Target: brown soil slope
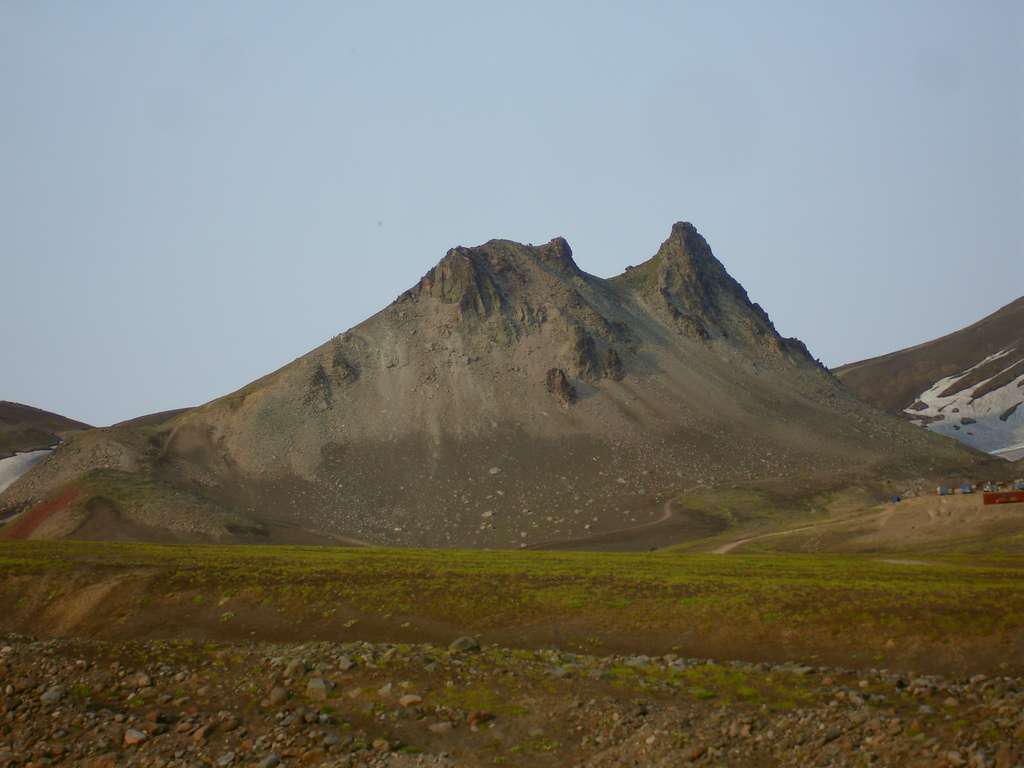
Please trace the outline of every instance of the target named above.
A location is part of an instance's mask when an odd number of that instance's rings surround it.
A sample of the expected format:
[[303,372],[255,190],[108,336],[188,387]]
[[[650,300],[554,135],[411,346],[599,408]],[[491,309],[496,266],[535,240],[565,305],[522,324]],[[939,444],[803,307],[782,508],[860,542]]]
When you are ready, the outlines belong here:
[[17,452],[36,450],[52,447],[66,432],[90,428],[87,424],[53,413],[30,406],[8,401],[0,401],[0,459],[10,456]]
[[[678,223],[653,258],[609,281],[582,272],[561,237],[539,247],[496,239],[478,247],[453,249],[412,288],[381,312],[272,374],[217,400],[155,424],[132,425],[85,433],[0,495],[0,509],[28,508],[74,482],[84,487],[83,500],[101,495],[126,520],[159,528],[174,524],[181,538],[197,520],[217,519],[202,536],[229,539],[238,531],[274,537],[284,529],[375,543],[428,546],[520,546],[640,525],[662,516],[663,493],[695,485],[715,485],[743,480],[884,472],[908,475],[977,462],[976,454],[879,412],[848,393],[795,339],[780,338],[767,315],[726,271],[692,224]],[[36,530],[38,536],[71,535],[87,516],[81,505]],[[174,516],[178,504],[193,510],[187,521]]]
[[834,372],[838,378],[870,403],[894,413],[898,413],[911,406],[918,395],[939,380],[968,369],[987,357],[1008,348],[1024,353],[1024,296],[970,326],[929,342],[881,356],[839,367]]

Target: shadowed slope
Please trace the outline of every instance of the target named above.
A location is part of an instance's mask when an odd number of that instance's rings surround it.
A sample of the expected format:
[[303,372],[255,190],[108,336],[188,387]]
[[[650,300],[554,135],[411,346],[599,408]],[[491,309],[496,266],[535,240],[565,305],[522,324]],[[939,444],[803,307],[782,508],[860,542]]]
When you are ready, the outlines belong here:
[[0,460],[17,452],[32,451],[52,447],[66,432],[90,428],[87,424],[53,413],[27,405],[8,401],[0,401]]

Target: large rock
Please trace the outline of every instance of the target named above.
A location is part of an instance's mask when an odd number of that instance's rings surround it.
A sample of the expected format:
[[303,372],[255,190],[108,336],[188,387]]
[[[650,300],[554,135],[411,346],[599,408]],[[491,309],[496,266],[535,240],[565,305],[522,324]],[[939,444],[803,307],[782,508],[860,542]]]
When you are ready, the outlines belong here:
[[270,692],[267,699],[269,706],[274,707],[279,706],[285,702],[289,697],[289,693],[287,689],[281,686],[275,686]]
[[478,639],[470,636],[464,636],[456,639],[450,644],[449,649],[454,652],[474,652],[480,650],[480,644]]
[[63,686],[57,685],[49,688],[40,696],[40,701],[44,704],[50,705],[58,703],[66,695],[66,690]]
[[317,677],[309,680],[306,687],[306,696],[311,699],[317,701],[324,701],[328,698],[329,687],[328,683],[322,678]]
[[124,732],[123,741],[126,746],[132,746],[140,744],[146,741],[148,737],[144,732],[134,729],[129,728]]

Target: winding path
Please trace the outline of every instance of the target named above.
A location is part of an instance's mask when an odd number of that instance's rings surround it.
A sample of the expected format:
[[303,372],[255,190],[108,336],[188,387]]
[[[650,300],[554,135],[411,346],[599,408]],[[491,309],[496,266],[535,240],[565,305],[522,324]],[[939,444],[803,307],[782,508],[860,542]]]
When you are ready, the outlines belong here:
[[893,510],[887,509],[873,515],[861,515],[807,524],[788,529],[751,536],[735,540],[719,546],[710,551],[714,554],[726,554],[731,551],[750,542],[767,538],[782,536],[803,531],[830,527],[856,521],[875,521],[891,514]]
[[624,534],[634,534],[639,531],[663,525],[676,517],[671,498],[662,504],[662,512],[660,516],[650,521],[633,526],[629,526],[608,531],[602,531],[578,537],[559,539],[553,539],[528,545],[525,549],[569,548],[573,545],[590,543],[596,543],[604,539]]

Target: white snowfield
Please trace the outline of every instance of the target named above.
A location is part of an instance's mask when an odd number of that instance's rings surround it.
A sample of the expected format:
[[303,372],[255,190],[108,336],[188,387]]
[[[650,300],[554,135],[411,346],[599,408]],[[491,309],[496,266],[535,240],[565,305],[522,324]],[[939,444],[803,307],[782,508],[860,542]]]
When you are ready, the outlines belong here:
[[32,467],[51,453],[53,449],[44,449],[16,454],[8,458],[0,459],[0,492],[2,492],[16,480]]
[[1006,448],[992,451],[993,454],[1006,459],[1009,461],[1015,461],[1024,459],[1024,443]]
[[[1024,373],[1003,386],[975,399],[973,393],[984,388],[987,383],[1024,359],[1024,355],[1015,348],[1010,347],[987,357],[964,371],[937,381],[916,399],[928,407],[919,410],[911,406],[905,410],[915,423],[934,431],[957,439],[975,448],[1013,461],[1024,456]],[[949,387],[978,368],[1001,359],[1006,363],[997,373],[985,380],[947,397],[940,396]],[[1016,410],[1005,419],[1000,418],[1015,406]]]

